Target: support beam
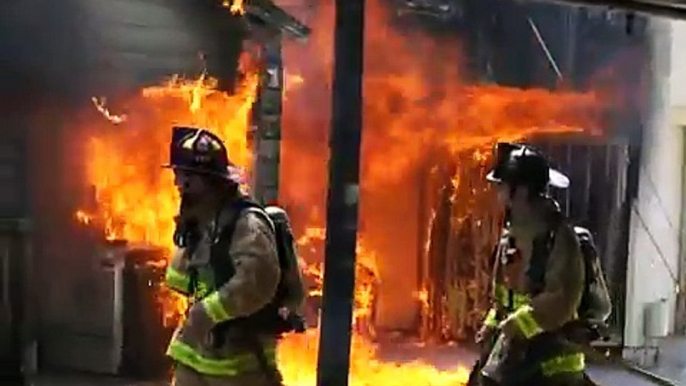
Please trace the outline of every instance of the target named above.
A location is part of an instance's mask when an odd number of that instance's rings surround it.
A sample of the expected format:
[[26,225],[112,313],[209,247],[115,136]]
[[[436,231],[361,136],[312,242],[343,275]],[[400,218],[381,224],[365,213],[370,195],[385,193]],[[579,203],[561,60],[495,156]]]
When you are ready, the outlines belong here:
[[281,135],[282,102],[283,86],[282,38],[280,33],[268,40],[262,48],[265,61],[264,68],[259,88],[259,96],[254,110],[253,121],[255,125],[254,141],[255,169],[252,184],[254,198],[264,204],[276,201],[278,197]]
[[278,6],[271,0],[249,0],[245,5],[246,14],[251,21],[260,24],[264,24],[282,31],[297,39],[304,40],[308,38],[311,32],[310,27],[304,24]]
[[360,152],[362,133],[362,99],[364,0],[336,0],[335,37],[335,63],[333,85],[333,99],[332,124],[330,140],[329,181],[327,209],[327,222],[322,309],[317,381],[317,386],[347,386],[349,371],[352,315],[354,293],[356,246],[358,222],[359,175]]

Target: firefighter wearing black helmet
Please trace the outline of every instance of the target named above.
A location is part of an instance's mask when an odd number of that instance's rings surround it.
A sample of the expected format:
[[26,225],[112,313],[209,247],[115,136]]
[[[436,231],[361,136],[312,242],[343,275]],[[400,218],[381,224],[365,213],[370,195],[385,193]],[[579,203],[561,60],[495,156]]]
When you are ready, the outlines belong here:
[[[272,223],[269,218],[254,211],[235,211],[233,203],[246,199],[240,188],[240,175],[237,168],[229,161],[226,148],[220,139],[209,131],[197,128],[175,127],[172,136],[169,167],[174,170],[175,182],[181,196],[181,205],[174,239],[176,246],[166,276],[167,285],[174,290],[188,296],[190,304],[184,321],[171,340],[167,353],[175,362],[174,385],[183,386],[208,385],[273,385],[281,383],[275,361],[276,337],[256,330],[255,323],[244,323],[270,303],[277,289],[281,272]],[[222,225],[233,220],[232,232],[226,235]]]
[[[584,384],[584,355],[567,338],[563,330],[565,326],[574,321],[584,288],[584,261],[574,230],[565,222],[557,204],[547,193],[549,187],[568,188],[569,178],[552,168],[544,156],[530,146],[504,143],[496,145],[494,166],[486,179],[496,184],[500,201],[504,204],[507,215],[505,228],[496,252],[493,276],[493,305],[476,339],[482,343],[490,342],[480,365],[480,382],[484,385],[513,386],[571,386]],[[545,260],[541,260],[541,250],[548,251]]]

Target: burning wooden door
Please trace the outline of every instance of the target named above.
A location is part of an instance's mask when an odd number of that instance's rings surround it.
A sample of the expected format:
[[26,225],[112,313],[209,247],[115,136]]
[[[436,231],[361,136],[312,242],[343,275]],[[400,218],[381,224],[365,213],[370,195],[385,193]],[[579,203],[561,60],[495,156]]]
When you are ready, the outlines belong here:
[[466,339],[478,328],[488,303],[492,249],[500,227],[499,209],[496,200],[485,179],[489,166],[486,158],[478,151],[469,150],[462,152],[451,165],[434,166],[426,185],[425,201],[419,205],[423,214],[420,223],[426,231],[422,244],[424,248],[419,269],[424,302],[421,330],[425,338],[444,339]]

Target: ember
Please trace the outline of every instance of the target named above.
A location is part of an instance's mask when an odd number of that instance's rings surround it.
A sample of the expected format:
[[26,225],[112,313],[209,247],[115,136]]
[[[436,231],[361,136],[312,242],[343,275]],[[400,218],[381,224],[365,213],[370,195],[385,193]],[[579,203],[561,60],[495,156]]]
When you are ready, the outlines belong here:
[[238,15],[240,15],[244,14],[245,10],[244,9],[244,0],[223,0],[222,5],[229,8],[231,13]]
[[127,118],[126,115],[118,115],[112,114],[106,106],[106,98],[99,98],[93,97],[92,102],[98,111],[108,120],[114,124],[119,124],[125,122]]

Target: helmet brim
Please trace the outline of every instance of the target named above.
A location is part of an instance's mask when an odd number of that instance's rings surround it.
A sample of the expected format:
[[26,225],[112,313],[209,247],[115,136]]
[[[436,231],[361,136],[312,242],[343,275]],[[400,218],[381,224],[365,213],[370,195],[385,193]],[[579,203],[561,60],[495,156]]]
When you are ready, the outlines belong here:
[[496,178],[495,175],[495,170],[491,170],[486,176],[486,180],[490,182],[497,183],[502,183],[502,181],[500,178]]
[[243,174],[240,168],[233,166],[228,166],[226,172],[221,172],[209,171],[205,169],[178,165],[166,164],[161,167],[167,169],[181,170],[193,173],[216,176],[224,178],[229,181],[238,184],[243,184],[244,182]]
[[568,188],[570,184],[569,178],[559,171],[551,168],[549,170],[549,184],[554,187],[562,189]]
[[[556,188],[564,189],[568,188],[570,183],[569,178],[559,171],[551,168],[549,170],[549,179],[548,184]],[[487,181],[495,183],[503,183],[502,179],[495,177],[495,171],[493,170],[488,173],[486,177]]]

